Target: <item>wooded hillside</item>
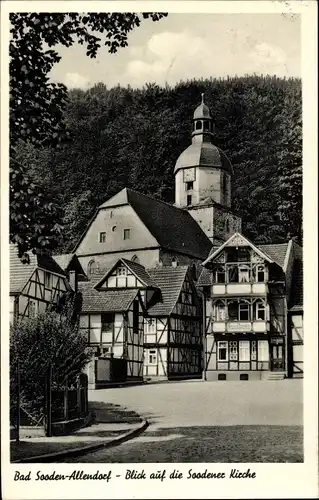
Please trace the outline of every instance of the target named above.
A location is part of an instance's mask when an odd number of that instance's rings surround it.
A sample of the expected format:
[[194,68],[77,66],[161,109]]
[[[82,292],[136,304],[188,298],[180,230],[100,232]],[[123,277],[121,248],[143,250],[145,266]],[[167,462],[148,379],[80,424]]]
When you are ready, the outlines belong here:
[[164,88],[154,85],[148,85],[142,89],[116,87],[108,90],[102,83],[87,91],[74,90],[69,93],[69,104],[64,118],[71,133],[71,139],[59,149],[43,148],[35,150],[32,145],[19,144],[17,159],[29,167],[30,176],[50,194],[53,200],[59,200],[64,213],[64,231],[59,251],[70,251],[98,205],[126,186],[170,202],[174,202],[174,166],[178,156],[191,142],[192,113],[200,101],[200,93],[205,91],[205,102],[210,108],[216,126],[214,143],[225,151],[234,166],[234,177],[232,183],[233,209],[243,217],[243,233],[256,243],[281,242],[292,236],[302,237],[302,161],[301,82],[298,78],[285,80],[273,77],[248,76],[239,78],[195,80]]

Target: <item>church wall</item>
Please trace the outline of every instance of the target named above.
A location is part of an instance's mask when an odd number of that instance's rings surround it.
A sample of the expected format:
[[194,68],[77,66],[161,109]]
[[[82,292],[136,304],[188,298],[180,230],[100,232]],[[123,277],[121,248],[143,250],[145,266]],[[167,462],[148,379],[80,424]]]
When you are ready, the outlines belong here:
[[[90,226],[82,241],[76,251],[78,256],[85,254],[91,255],[91,254],[115,251],[123,251],[123,252],[137,248],[151,247],[158,246],[156,239],[151,234],[142,222],[130,205],[123,205],[118,207],[111,207],[106,209],[102,209],[97,213],[96,217]],[[105,233],[105,241],[100,243],[100,232]],[[124,230],[128,230],[125,235],[124,240]]]
[[157,247],[156,249],[134,250],[122,251],[118,253],[116,252],[106,254],[96,255],[91,255],[83,257],[79,256],[79,260],[85,272],[88,272],[88,265],[93,259],[98,265],[100,273],[106,272],[118,259],[123,258],[129,260],[136,256],[139,260],[140,264],[147,268],[153,268],[157,266],[159,262],[160,256],[159,258],[160,251]]

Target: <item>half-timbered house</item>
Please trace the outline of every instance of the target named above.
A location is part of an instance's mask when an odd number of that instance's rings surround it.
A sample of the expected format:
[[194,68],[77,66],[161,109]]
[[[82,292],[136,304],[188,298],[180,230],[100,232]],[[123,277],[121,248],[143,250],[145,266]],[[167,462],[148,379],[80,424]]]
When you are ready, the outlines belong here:
[[22,263],[18,255],[18,251],[16,245],[10,245],[10,322],[22,317],[34,317],[37,313],[44,312],[49,304],[58,300],[62,294],[71,289],[65,273],[50,255],[36,255],[30,252],[29,259],[29,263]]
[[211,251],[210,255],[203,264],[204,269],[198,283],[206,299],[206,326],[205,345],[206,357],[205,370],[207,378],[213,380],[238,380],[272,378],[282,378],[288,375],[288,329],[287,318],[289,297],[291,293],[292,273],[294,262],[294,246],[292,241],[279,245],[262,245],[256,246],[239,233],[235,233],[227,242]]
[[[142,266],[135,262],[119,259],[104,275],[96,274],[88,281],[79,282],[78,287],[83,299],[82,312],[80,318],[80,328],[88,332],[88,345],[95,349],[94,356],[88,368],[89,381],[90,387],[96,387],[121,380],[132,381],[143,380],[143,337],[144,333],[143,316],[146,305],[151,300],[153,295],[157,290],[157,286]],[[111,371],[114,367],[118,371],[112,375]],[[121,363],[116,361],[121,359]]]
[[201,333],[202,319],[202,311],[199,297],[195,287],[191,270],[186,266],[181,267],[166,267],[149,270],[151,276],[159,286],[160,292],[159,300],[149,306],[145,314],[144,325],[144,378],[158,379],[193,378],[201,376],[202,370],[202,337]]

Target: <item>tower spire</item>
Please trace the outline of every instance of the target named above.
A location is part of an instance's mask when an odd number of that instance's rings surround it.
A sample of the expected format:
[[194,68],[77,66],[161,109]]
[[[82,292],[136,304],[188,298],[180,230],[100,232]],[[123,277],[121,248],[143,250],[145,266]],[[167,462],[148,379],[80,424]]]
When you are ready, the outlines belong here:
[[201,93],[201,103],[204,104],[204,93],[205,92]]

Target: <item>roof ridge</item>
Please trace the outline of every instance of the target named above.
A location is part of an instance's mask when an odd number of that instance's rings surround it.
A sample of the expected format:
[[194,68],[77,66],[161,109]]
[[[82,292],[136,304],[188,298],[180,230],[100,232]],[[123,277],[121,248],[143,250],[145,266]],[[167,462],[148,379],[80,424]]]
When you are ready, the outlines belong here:
[[126,188],[128,192],[132,192],[135,194],[137,194],[145,197],[153,201],[163,204],[168,205],[168,206],[177,210],[182,211],[185,213],[188,213],[188,210],[183,209],[163,200],[159,199],[147,194],[143,193],[140,192],[130,188]]

